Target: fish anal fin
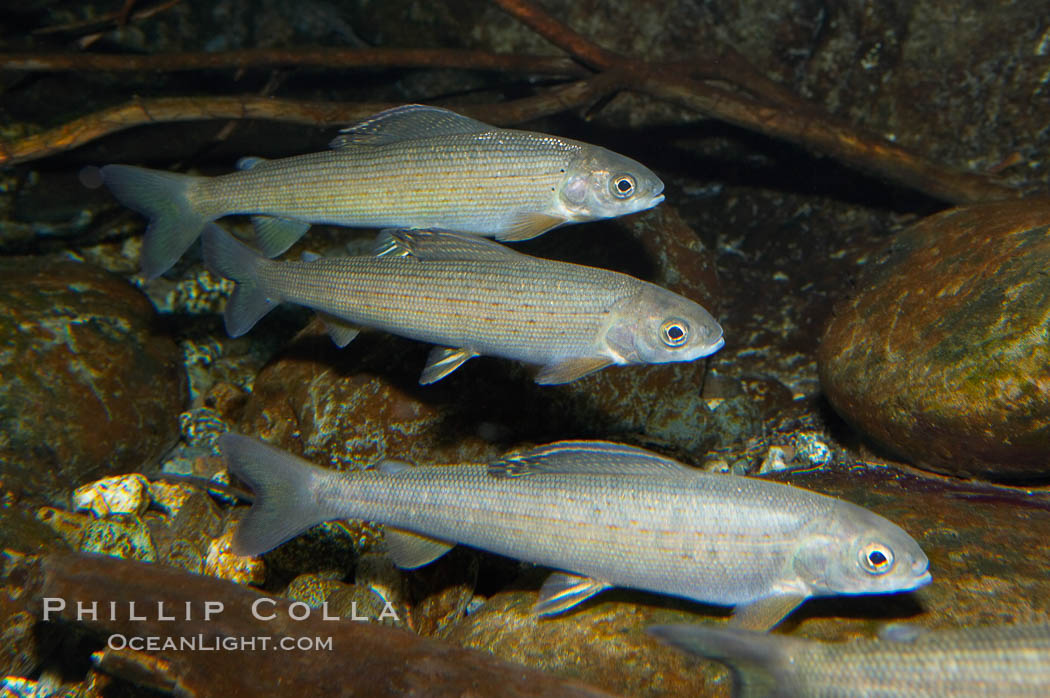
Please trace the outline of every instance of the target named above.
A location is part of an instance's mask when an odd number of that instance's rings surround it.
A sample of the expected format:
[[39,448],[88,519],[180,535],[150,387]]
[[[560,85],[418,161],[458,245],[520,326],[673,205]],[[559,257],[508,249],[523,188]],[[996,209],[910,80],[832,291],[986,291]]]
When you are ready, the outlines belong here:
[[539,212],[530,212],[526,211],[515,214],[506,228],[495,236],[497,240],[508,242],[522,241],[534,238],[554,228],[567,223],[568,219]]
[[255,233],[255,242],[266,257],[271,258],[277,257],[288,249],[303,236],[310,226],[307,222],[293,219],[271,216],[256,215],[251,217]]
[[569,609],[588,599],[602,591],[611,587],[609,583],[588,577],[566,573],[557,572],[550,575],[541,587],[538,599],[532,610],[539,615],[553,615]]
[[442,108],[416,104],[409,104],[385,110],[342,130],[339,136],[329,143],[329,147],[335,149],[360,145],[379,146],[397,142],[431,137],[473,133],[482,133],[497,130],[498,128]]
[[426,565],[447,553],[455,544],[393,527],[387,526],[385,530],[385,537],[388,553],[397,566],[404,569],[413,569]]
[[327,332],[332,340],[339,348],[343,348],[356,338],[360,331],[358,327],[341,319],[326,313],[318,313],[319,318],[321,319]]
[[777,625],[808,598],[801,594],[793,594],[789,593],[769,596],[747,604],[742,604],[737,606],[729,622],[730,627],[761,632],[766,632]]
[[602,356],[596,357],[583,357],[568,359],[556,363],[544,365],[535,376],[535,382],[544,385],[568,383],[614,364],[610,358]]
[[466,361],[479,355],[477,353],[467,349],[459,349],[440,347],[435,347],[430,353],[425,367],[419,379],[420,385],[427,385],[442,379],[457,369]]

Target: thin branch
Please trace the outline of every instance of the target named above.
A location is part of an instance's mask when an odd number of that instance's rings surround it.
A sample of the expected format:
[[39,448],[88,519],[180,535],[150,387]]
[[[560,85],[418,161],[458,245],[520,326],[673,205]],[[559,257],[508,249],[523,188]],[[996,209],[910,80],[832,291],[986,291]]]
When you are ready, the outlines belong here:
[[75,53],[47,54],[32,53],[0,54],[0,70],[39,71],[44,72],[67,71],[98,71],[117,72],[140,71],[172,72],[209,69],[238,68],[309,67],[329,69],[346,68],[442,68],[493,71],[569,77],[584,77],[591,74],[571,60],[562,57],[519,55],[482,51],[447,49],[349,49],[321,48],[310,50],[254,49],[219,52],[187,52],[140,55]]
[[[659,65],[631,58],[621,57],[598,46],[569,28],[529,0],[492,0],[501,8],[585,64],[607,70],[619,70],[627,77],[632,90],[669,101],[738,126],[797,144],[840,161],[859,170],[908,186],[935,198],[958,204],[1022,196],[1020,192],[990,178],[935,165],[898,145],[845,123],[761,75],[734,50],[725,47],[719,57],[726,60],[715,68],[684,68],[682,63]],[[693,79],[688,75],[702,75],[710,79],[729,83],[752,94],[754,99]]]
[[[52,155],[69,150],[104,136],[143,124],[221,119],[258,119],[289,122],[321,127],[339,126],[358,121],[379,111],[396,105],[389,103],[346,103],[293,101],[253,96],[238,97],[174,98],[138,99],[84,116],[55,128],[8,143],[0,143],[0,166],[8,166]],[[462,105],[455,108],[463,114],[501,125],[511,125],[558,113],[587,104],[619,86],[619,76],[606,75],[553,88],[536,96],[513,101],[486,105]]]
[[103,29],[109,26],[122,26],[129,21],[136,21],[148,18],[173,7],[183,0],[168,0],[157,5],[132,12],[130,12],[132,3],[127,3],[119,10],[98,16],[61,25],[53,25],[35,30],[31,33],[41,35]]

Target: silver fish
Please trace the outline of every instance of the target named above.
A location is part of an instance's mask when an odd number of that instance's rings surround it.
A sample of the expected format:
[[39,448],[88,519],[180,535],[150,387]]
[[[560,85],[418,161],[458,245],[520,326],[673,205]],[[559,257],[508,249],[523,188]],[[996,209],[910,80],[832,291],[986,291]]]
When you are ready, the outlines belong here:
[[226,433],[218,442],[231,472],[250,486],[257,498],[233,538],[236,551],[256,556],[324,521],[352,518],[387,524],[387,547],[397,565],[410,568],[427,564],[458,543],[559,569],[542,587],[535,610],[542,615],[563,611],[607,588],[617,586],[663,593],[708,603],[737,606],[736,623],[751,628],[770,628],[807,598],[826,595],[883,593],[910,590],[930,582],[927,558],[913,539],[893,523],[853,504],[788,485],[744,477],[704,473],[639,448],[598,441],[563,441],[483,465],[413,467],[384,461],[377,469],[348,473],[326,470],[248,437]]
[[654,285],[620,273],[523,255],[491,240],[464,234],[427,231],[386,231],[380,236],[376,256],[317,258],[299,262],[269,261],[211,223],[204,234],[204,256],[209,268],[238,283],[226,309],[226,328],[232,336],[242,335],[279,302],[290,302],[320,311],[336,344],[346,346],[361,325],[440,345],[432,353],[419,381],[424,385],[437,381],[477,355],[501,356],[543,366],[535,380],[541,384],[564,383],[610,365],[694,361],[723,347],[722,328],[704,308],[692,301]]
[[880,640],[862,640],[840,643],[825,643],[735,629],[693,625],[667,625],[648,628],[651,633],[680,649],[724,663],[732,669],[736,685],[735,694],[747,698],[769,696],[778,698],[813,697],[872,698],[965,698],[1050,696],[1050,625],[1020,626],[991,626],[944,631],[925,631],[909,626],[889,626]]
[[384,111],[343,131],[327,151],[274,160],[242,158],[238,172],[211,178],[171,173],[124,165],[102,166],[101,177],[118,201],[151,218],[143,244],[142,267],[150,279],[170,268],[201,233],[207,222],[235,213],[253,214],[258,244],[267,256],[274,257],[287,249],[314,223],[362,227],[438,228],[514,241],[532,238],[560,225],[620,216],[650,208],[663,201],[663,184],[653,172],[633,160],[597,146],[547,134],[494,127],[444,109],[420,105],[407,105]]

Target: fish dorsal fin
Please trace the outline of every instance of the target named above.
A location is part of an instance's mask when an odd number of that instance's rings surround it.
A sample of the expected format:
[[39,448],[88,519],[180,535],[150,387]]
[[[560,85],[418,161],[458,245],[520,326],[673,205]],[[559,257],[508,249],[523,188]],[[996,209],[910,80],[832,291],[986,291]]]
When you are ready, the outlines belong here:
[[736,683],[734,694],[743,698],[785,698],[802,694],[791,667],[791,651],[804,644],[791,638],[703,624],[648,626],[647,631],[664,642],[687,652],[723,663],[731,669]]
[[921,638],[925,633],[924,629],[914,624],[908,623],[892,623],[883,627],[878,634],[879,639],[885,641],[903,643],[913,643]]
[[538,599],[532,610],[539,615],[550,615],[562,612],[571,608],[612,586],[607,582],[573,574],[556,572],[550,575],[541,587]]
[[385,532],[385,537],[388,553],[397,566],[404,569],[412,569],[426,565],[448,552],[455,544],[401,529],[387,526]]
[[428,260],[521,260],[528,257],[492,240],[474,235],[447,231],[386,229],[380,232],[374,248],[374,254],[379,257],[412,257]]
[[384,475],[394,475],[410,469],[414,466],[406,462],[392,459],[385,459],[375,464],[374,468]]
[[393,108],[378,113],[361,122],[346,128],[329,144],[332,149],[360,145],[379,146],[402,141],[450,135],[491,132],[498,128],[442,108],[413,104]]
[[495,477],[517,477],[541,474],[635,474],[650,475],[661,472],[692,476],[700,472],[680,463],[643,449],[621,444],[599,441],[562,441],[539,447],[529,451],[504,457],[488,465],[488,473]]

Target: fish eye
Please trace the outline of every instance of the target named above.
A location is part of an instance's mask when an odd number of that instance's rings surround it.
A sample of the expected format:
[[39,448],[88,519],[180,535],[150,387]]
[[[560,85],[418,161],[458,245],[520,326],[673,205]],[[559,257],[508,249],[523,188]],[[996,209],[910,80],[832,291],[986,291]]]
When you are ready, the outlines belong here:
[[616,198],[625,199],[630,197],[634,194],[636,186],[635,178],[628,174],[620,174],[612,178],[610,185],[611,192]]
[[673,319],[664,322],[661,328],[661,339],[668,347],[679,347],[685,344],[688,339],[688,325],[682,320]]
[[879,543],[870,543],[859,550],[859,559],[862,567],[871,574],[876,575],[884,574],[892,568],[894,561],[892,550],[886,546]]

